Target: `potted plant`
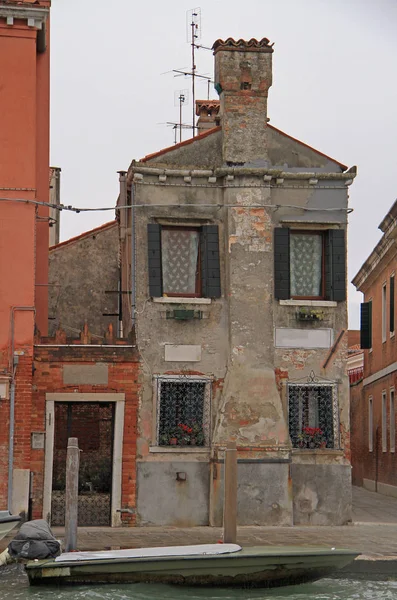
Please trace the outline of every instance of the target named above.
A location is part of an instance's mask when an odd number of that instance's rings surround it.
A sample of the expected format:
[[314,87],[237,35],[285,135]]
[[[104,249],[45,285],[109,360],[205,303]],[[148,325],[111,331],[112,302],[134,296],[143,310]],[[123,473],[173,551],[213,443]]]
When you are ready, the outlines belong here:
[[304,427],[297,437],[298,443],[298,447],[303,448],[315,449],[316,448],[326,448],[326,440],[323,432],[320,428],[310,427]]
[[189,423],[191,424],[180,423],[178,426],[181,432],[181,442],[183,445],[202,446],[204,445],[205,439],[204,433],[202,425],[201,425],[196,422]]

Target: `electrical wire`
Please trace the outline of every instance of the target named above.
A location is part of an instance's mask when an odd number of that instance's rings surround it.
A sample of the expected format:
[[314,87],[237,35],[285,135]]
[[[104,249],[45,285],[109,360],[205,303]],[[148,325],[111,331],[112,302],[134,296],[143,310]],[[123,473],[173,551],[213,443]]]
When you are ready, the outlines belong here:
[[268,204],[264,205],[258,204],[208,204],[186,203],[140,204],[105,207],[88,208],[86,207],[74,207],[70,205],[56,204],[48,203],[34,200],[0,197],[0,201],[15,202],[30,204],[52,208],[60,211],[64,210],[77,213],[86,212],[96,212],[107,211],[136,208],[157,208],[161,207],[165,208],[172,207],[184,208],[182,207],[211,208],[256,208],[273,209],[288,208],[302,210],[312,212],[345,212],[349,215],[355,209],[351,208],[335,207],[330,208],[312,207],[284,204]]

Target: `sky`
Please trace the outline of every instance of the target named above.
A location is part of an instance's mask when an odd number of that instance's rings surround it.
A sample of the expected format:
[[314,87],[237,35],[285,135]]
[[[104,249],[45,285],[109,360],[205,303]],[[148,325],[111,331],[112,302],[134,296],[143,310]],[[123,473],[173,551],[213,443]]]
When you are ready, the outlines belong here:
[[[274,43],[272,87],[269,92],[268,113],[271,124],[349,166],[358,165],[358,175],[349,190],[349,205],[354,209],[349,218],[348,249],[348,280],[352,279],[381,236],[378,225],[396,199],[397,81],[396,73],[397,45],[397,0],[202,0],[198,5],[186,0],[138,2],[131,0],[53,0],[51,14],[51,165],[61,167],[61,202],[66,205],[95,208],[115,206],[118,194],[118,170],[128,170],[130,162],[174,143],[174,130],[165,123],[178,121],[179,111],[175,98],[181,90],[189,90],[188,101],[183,109],[183,120],[190,124],[192,117],[190,78],[173,74],[172,69],[190,69],[191,49],[188,42],[187,12],[199,6],[201,16],[201,44],[210,48],[216,39],[266,37]],[[61,241],[113,219],[115,212],[69,213],[61,212]],[[349,328],[359,328],[359,305],[363,296],[349,283]],[[196,55],[197,72],[211,77],[213,73],[213,53],[201,48]],[[207,85],[204,80],[197,84],[196,98],[207,98]],[[218,98],[215,90],[211,89],[210,98]]]

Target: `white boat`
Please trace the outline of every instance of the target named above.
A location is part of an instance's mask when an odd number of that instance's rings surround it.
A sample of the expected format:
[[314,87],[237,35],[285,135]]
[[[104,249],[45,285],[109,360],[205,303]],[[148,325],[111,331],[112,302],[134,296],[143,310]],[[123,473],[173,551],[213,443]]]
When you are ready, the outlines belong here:
[[20,521],[21,517],[16,515],[12,515],[8,510],[2,511],[0,509],[0,540],[4,538]]

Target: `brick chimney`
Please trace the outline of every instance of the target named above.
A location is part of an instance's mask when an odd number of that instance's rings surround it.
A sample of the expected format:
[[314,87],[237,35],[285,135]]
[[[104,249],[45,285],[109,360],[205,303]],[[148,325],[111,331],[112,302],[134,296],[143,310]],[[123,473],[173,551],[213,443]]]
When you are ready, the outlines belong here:
[[223,136],[223,158],[225,163],[234,164],[243,164],[267,160],[267,142],[266,138],[267,116],[267,101],[268,91],[272,83],[272,57],[273,49],[266,37],[258,41],[254,39],[247,41],[229,38],[225,41],[217,40],[213,46],[215,58],[215,87],[220,97],[220,113]]
[[219,116],[220,104],[219,100],[211,100],[196,100],[196,114],[198,117],[197,126],[199,133],[206,131],[215,127],[219,125],[220,121]]

